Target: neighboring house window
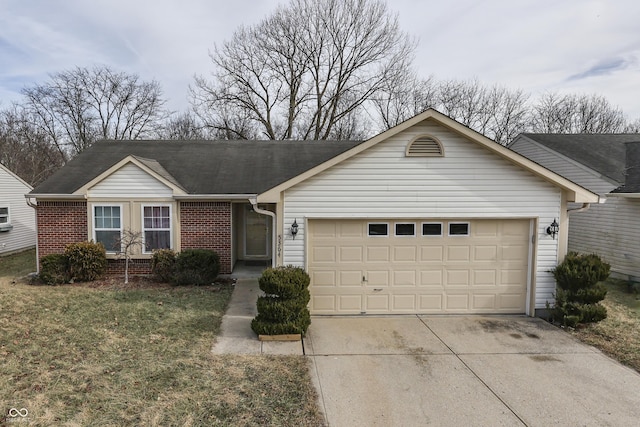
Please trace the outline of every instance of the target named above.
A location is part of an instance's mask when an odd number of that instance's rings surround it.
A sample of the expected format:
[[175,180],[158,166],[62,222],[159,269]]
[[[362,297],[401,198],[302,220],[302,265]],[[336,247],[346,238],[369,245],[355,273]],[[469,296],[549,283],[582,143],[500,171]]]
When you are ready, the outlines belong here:
[[413,223],[396,223],[395,226],[395,235],[398,236],[415,236],[415,224]]
[[423,223],[422,226],[422,235],[425,236],[442,236],[442,223]]
[[386,223],[369,223],[368,226],[368,236],[375,237],[389,236],[388,235],[388,224]]
[[469,234],[469,223],[455,223],[451,222],[453,223],[449,223],[449,235],[452,236],[468,236]]
[[94,239],[95,241],[103,244],[107,252],[117,252],[120,250],[119,243],[121,236],[122,227],[121,206],[94,206]]
[[143,206],[143,229],[144,251],[150,252],[156,249],[166,249],[171,248],[171,211],[170,206],[162,205],[157,206]]
[[9,208],[7,207],[0,207],[0,224],[4,224],[9,223]]

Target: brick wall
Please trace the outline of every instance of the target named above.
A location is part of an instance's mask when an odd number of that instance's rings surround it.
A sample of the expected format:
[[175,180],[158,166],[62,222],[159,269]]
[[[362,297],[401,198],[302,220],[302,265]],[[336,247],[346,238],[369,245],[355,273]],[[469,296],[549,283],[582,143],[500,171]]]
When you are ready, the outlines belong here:
[[39,201],[36,211],[37,219],[37,233],[39,257],[55,253],[63,253],[68,244],[87,240],[88,227],[87,220],[87,203],[83,201],[74,202],[66,201]]
[[220,257],[221,266],[220,273],[227,274],[231,273],[232,268],[231,261],[231,204],[227,202],[180,202],[181,244],[181,249],[211,249],[216,251]]
[[[151,259],[129,259],[129,275],[151,275]],[[109,259],[107,269],[107,275],[124,275],[125,269],[125,259]]]

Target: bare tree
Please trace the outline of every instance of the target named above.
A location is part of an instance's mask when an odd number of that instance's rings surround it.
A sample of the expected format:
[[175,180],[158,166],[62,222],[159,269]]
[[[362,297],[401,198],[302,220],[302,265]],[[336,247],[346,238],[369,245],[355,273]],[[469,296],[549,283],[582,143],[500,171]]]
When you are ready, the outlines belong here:
[[578,95],[574,94],[564,95],[554,92],[550,92],[542,94],[533,106],[530,127],[533,132],[548,133],[616,133],[624,130],[626,121],[622,110],[611,105],[604,97],[597,95]]
[[142,232],[129,229],[123,229],[121,236],[117,240],[114,246],[121,248],[117,255],[125,259],[125,284],[129,283],[129,262],[136,247],[142,247]]
[[197,76],[191,91],[192,103],[205,125],[223,134],[239,138],[259,137],[269,139],[324,139],[353,136],[347,129],[359,130],[342,122],[355,123],[353,115],[363,115],[365,106],[402,72],[411,66],[415,42],[400,30],[397,17],[388,11],[385,3],[379,0],[293,0],[286,6],[281,6],[271,15],[255,26],[239,28],[230,40],[215,48],[210,55],[214,66],[213,81]]
[[0,110],[0,162],[34,187],[41,182],[62,166],[64,159],[53,144],[48,135],[33,125],[26,111],[18,105],[14,105],[8,109]]
[[188,112],[177,115],[174,115],[167,119],[161,132],[159,132],[159,138],[173,140],[200,140],[207,139],[206,131],[204,129],[197,116]]
[[113,139],[118,140],[143,138],[149,136],[158,129],[166,115],[163,107],[165,100],[161,97],[162,91],[157,81],[143,82],[137,75],[118,72],[106,66],[97,66],[92,68],[77,68],[52,74],[48,82],[23,89],[25,100],[24,106],[35,120],[32,123],[48,134],[60,153],[67,160],[93,143],[96,139]]

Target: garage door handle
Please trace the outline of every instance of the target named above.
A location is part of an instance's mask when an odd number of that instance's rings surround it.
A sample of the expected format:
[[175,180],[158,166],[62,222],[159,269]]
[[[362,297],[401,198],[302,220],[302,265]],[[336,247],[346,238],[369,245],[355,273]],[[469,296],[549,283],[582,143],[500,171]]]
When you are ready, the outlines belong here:
[[381,288],[374,288],[373,290],[374,292],[378,292],[384,290]]

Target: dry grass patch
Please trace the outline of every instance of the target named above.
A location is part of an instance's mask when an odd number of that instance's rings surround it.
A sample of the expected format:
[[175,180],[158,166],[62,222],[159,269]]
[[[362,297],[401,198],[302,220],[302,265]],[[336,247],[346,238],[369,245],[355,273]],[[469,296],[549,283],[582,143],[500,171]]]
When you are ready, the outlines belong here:
[[629,292],[627,281],[610,280],[606,282],[608,291],[606,299],[602,303],[607,308],[608,316],[604,321],[575,329],[572,333],[582,341],[596,347],[611,357],[640,372],[640,298],[637,294]]
[[124,426],[133,425],[320,425],[321,421],[305,357],[236,357],[211,355],[211,348],[232,290],[231,286],[180,287],[154,286],[147,289],[141,282],[125,289],[108,283],[101,287],[72,285],[53,287],[12,284],[7,279],[0,283],[0,411],[0,424],[10,408],[28,408],[30,425]]
[[0,277],[5,276],[8,278],[21,277],[33,272],[37,271],[36,258],[36,252],[34,248],[29,250],[6,256],[0,256]]

